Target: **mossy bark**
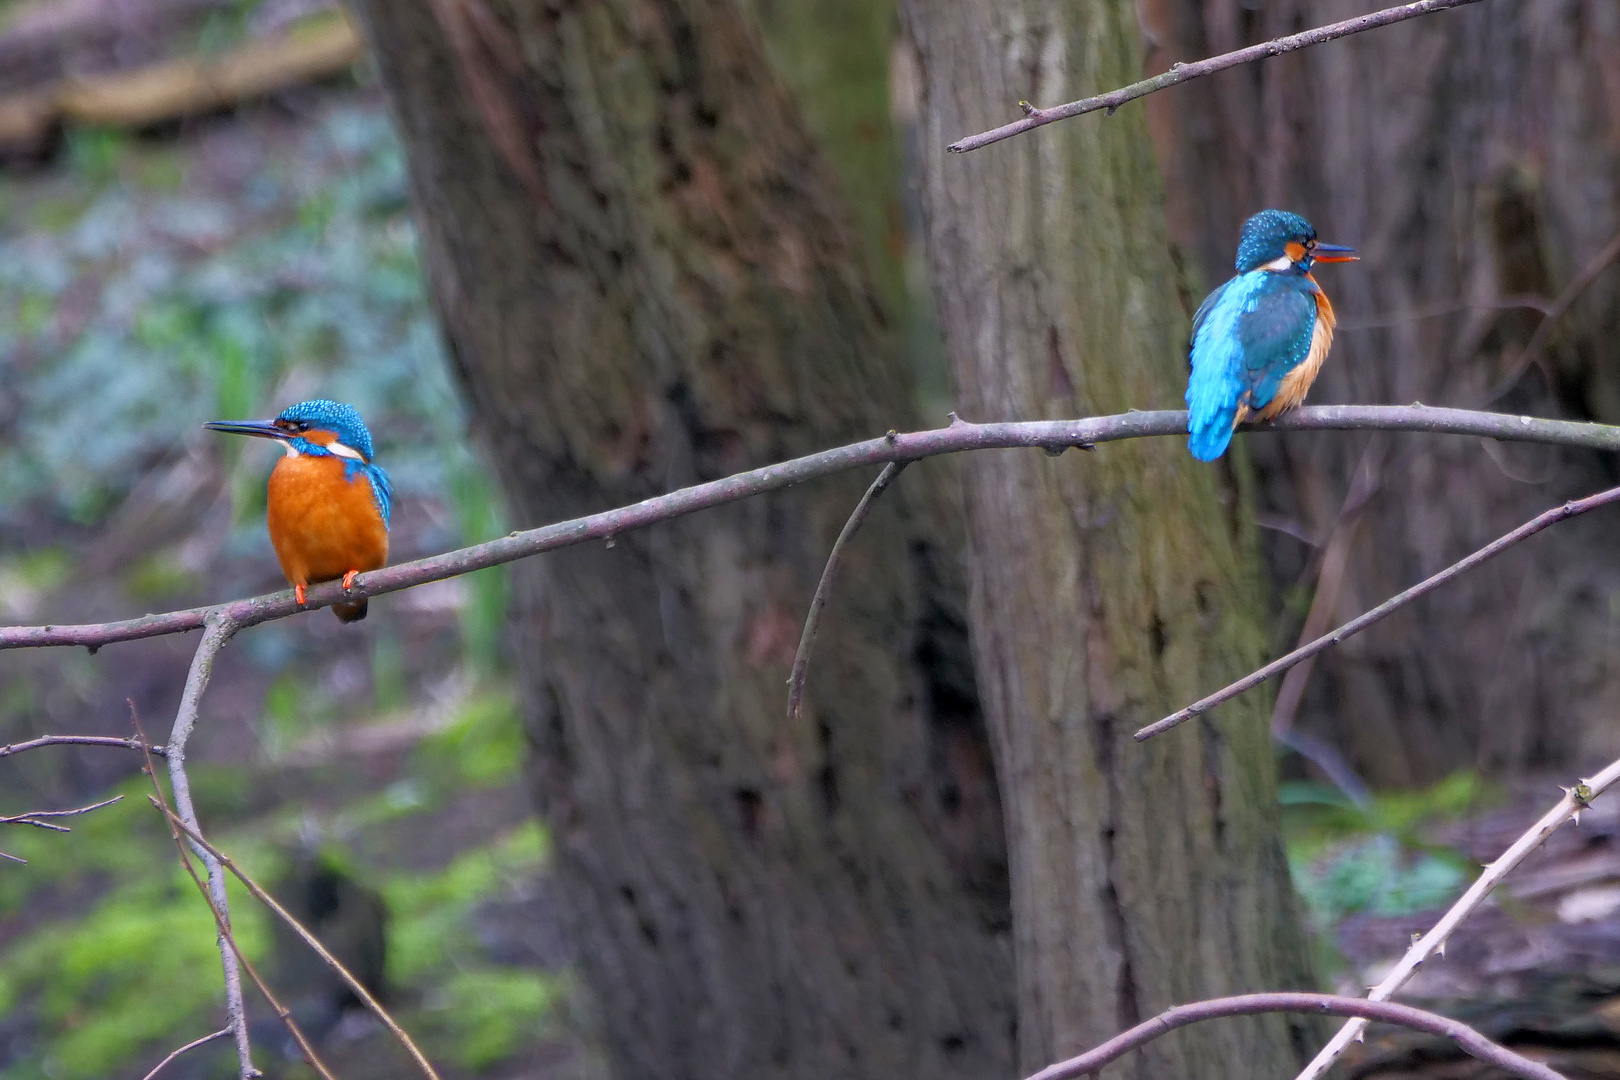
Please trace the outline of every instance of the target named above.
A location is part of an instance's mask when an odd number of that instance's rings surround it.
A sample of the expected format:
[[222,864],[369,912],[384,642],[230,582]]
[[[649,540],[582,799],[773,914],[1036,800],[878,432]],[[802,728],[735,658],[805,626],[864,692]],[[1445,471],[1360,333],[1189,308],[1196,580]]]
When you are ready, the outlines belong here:
[[[1227,277],[1241,219],[1264,206],[1289,207],[1314,221],[1324,239],[1358,246],[1364,261],[1317,274],[1340,312],[1339,335],[1311,398],[1316,402],[1429,403],[1613,422],[1620,420],[1620,262],[1609,264],[1553,326],[1540,362],[1522,364],[1522,351],[1544,317],[1532,306],[1560,295],[1620,229],[1620,9],[1610,0],[1562,0],[1554,3],[1473,5],[1264,62],[1152,98],[1174,219],[1192,262],[1212,284]],[[1331,742],[1371,784],[1428,784],[1461,767],[1511,772],[1550,765],[1579,769],[1620,754],[1619,566],[1613,556],[1613,523],[1597,517],[1570,523],[1457,582],[1321,658],[1296,718],[1301,728]],[[1614,483],[1613,461],[1599,454],[1432,436],[1322,434],[1249,439],[1260,474],[1256,508],[1282,527],[1263,533],[1267,565],[1283,603],[1275,647],[1287,649],[1299,632],[1323,541],[1334,532],[1360,470],[1371,469],[1371,496],[1352,518],[1348,569],[1326,603],[1332,626],[1356,615],[1556,503]],[[1249,7],[1213,0],[1149,0],[1153,70],[1366,11],[1353,0],[1290,0]]]
[[[963,464],[974,570],[971,630],[1008,820],[1017,965],[1021,1065],[1027,1070],[1083,1049],[1173,1003],[1233,992],[1309,986],[1309,969],[1278,829],[1273,761],[1263,704],[1254,696],[1142,746],[1131,742],[1131,731],[1248,670],[1265,652],[1255,558],[1219,467],[1196,463],[1177,440],[1146,440],[1053,458],[1021,453],[975,455]],[[1019,99],[1057,103],[1132,81],[1141,72],[1135,5],[1125,1],[911,0],[905,7],[923,81],[924,189],[936,289],[962,415],[975,420],[1019,420],[1177,407],[1183,390],[1190,295],[1179,287],[1165,228],[1160,180],[1140,110],[1067,122],[961,158],[941,152],[954,138],[1004,122]],[[1134,1058],[1134,1075],[1156,1079],[1283,1076],[1300,1060],[1299,1029],[1279,1018],[1200,1027],[1154,1043]]]
[[[823,625],[802,719],[785,720],[785,683],[805,609],[829,546],[869,476],[768,497],[515,567],[512,657],[522,690],[537,794],[556,841],[558,891],[620,1077],[1006,1076],[1012,1069],[1011,971],[1002,827],[959,606],[950,585],[957,552],[942,549],[910,472],[856,538]],[[359,4],[406,142],[426,266],[455,364],[519,524],[560,519],[914,422],[911,385],[829,176],[791,101],[771,74],[757,32],[730,0],[602,0],[541,5],[510,0],[373,0]]]

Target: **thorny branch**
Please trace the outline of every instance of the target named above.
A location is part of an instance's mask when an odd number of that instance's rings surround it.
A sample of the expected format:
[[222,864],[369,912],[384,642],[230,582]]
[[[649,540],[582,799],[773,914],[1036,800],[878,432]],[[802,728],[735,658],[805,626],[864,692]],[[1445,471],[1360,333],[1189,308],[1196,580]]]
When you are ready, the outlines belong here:
[[1138,741],[1146,740],[1207,711],[1343,641],[1408,604],[1550,526],[1620,500],[1620,486],[1551,509],[1335,630],[1245,676],[1212,694],[1136,732],[1134,738]]
[[230,871],[250,893],[284,922],[330,967],[336,972],[356,997],[372,1011],[402,1045],[430,1080],[439,1080],[438,1075],[429,1061],[407,1034],[354,976],[300,923],[280,904],[239,868],[234,861],[206,840],[197,830],[183,822],[167,807],[154,798],[152,802],[168,819],[171,827],[180,829],[195,847],[200,847]]
[[[628,531],[852,469],[973,450],[1029,447],[1054,451],[1140,437],[1185,435],[1185,411],[1150,411],[1073,420],[989,423],[954,422],[945,428],[887,436],[835,448],[650,498],[629,506],[512,534],[507,537],[359,575],[348,594],[336,581],[308,589],[308,609],[388,593],[593,540],[606,540]],[[1408,406],[1315,406],[1294,410],[1272,423],[1243,429],[1251,431],[1370,430],[1440,433],[1620,452],[1620,427],[1413,404]],[[98,624],[0,627],[0,649],[81,644],[94,650],[106,644],[201,629],[211,616],[228,619],[241,629],[301,612],[289,590],[223,604]]]
[[1309,1013],[1357,1017],[1360,1024],[1375,1020],[1450,1038],[1471,1055],[1525,1080],[1566,1080],[1558,1072],[1495,1043],[1464,1023],[1411,1006],[1317,993],[1289,992],[1242,995],[1174,1006],[1083,1055],[1052,1065],[1027,1080],[1062,1080],[1099,1074],[1102,1068],[1127,1053],[1178,1028],[1209,1019],[1280,1012]]
[[[1446,941],[1456,928],[1510,872],[1567,820],[1575,819],[1596,798],[1620,780],[1620,760],[1615,760],[1595,776],[1566,789],[1564,797],[1500,855],[1427,933],[1415,941],[1402,959],[1369,994],[1369,1001],[1382,1001],[1393,995],[1411,976],[1420,964],[1436,953],[1443,955]],[[1317,1080],[1364,1030],[1366,1020],[1356,1019],[1346,1024],[1298,1076],[1295,1080]]]
[[1475,3],[1479,0],[1421,0],[1279,38],[1193,63],[1175,63],[1167,72],[1110,92],[1046,109],[1038,108],[1026,102],[1019,103],[1025,114],[1024,119],[959,140],[947,148],[950,153],[966,153],[1056,121],[1101,110],[1111,113],[1125,103],[1184,82],[1248,63],[1304,48],[1431,13]]
[[800,713],[807,672],[817,633],[820,615],[827,603],[840,566],[844,549],[864,522],[876,500],[908,462],[889,462],[861,498],[833,545],[808,611],[789,679],[788,718],[790,722],[796,720]]

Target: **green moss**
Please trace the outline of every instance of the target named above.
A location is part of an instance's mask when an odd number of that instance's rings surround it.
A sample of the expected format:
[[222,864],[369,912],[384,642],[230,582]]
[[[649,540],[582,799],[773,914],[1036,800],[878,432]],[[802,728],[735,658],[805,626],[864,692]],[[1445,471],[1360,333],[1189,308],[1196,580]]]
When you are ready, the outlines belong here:
[[442,1048],[462,1067],[475,1070],[495,1063],[531,1041],[565,992],[560,980],[537,972],[498,968],[477,968],[456,972],[433,1001],[433,1008],[424,1015],[426,1035]]
[[498,787],[518,779],[525,752],[521,721],[509,690],[476,694],[463,704],[447,728],[424,740],[417,754],[427,773],[457,786]]

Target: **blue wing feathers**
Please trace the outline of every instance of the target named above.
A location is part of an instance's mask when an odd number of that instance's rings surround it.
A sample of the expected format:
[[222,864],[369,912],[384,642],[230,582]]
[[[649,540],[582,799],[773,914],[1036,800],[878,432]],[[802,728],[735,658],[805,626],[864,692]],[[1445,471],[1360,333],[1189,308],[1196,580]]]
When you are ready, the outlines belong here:
[[1309,278],[1256,271],[1238,275],[1210,294],[1195,314],[1190,354],[1192,369],[1186,396],[1189,413],[1189,450],[1197,460],[1217,459],[1227,448],[1240,404],[1258,411],[1272,400],[1284,376],[1308,356],[1317,311]]
[[356,473],[363,473],[371,486],[377,508],[386,529],[390,523],[393,492],[390,478],[385,470],[378,466],[345,458],[345,479],[352,481]]

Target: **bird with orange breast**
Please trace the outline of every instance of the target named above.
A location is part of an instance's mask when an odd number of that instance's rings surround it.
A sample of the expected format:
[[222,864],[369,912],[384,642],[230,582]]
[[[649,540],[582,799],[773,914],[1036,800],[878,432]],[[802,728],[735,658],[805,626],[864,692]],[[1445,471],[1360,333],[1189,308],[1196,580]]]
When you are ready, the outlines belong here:
[[1191,373],[1186,398],[1189,411],[1189,450],[1196,459],[1210,462],[1226,450],[1234,428],[1251,415],[1266,421],[1302,403],[1331,346],[1335,327],[1334,309],[1311,273],[1314,263],[1355,261],[1351,248],[1318,242],[1312,224],[1296,214],[1272,209],[1255,214],[1244,223],[1236,259],[1238,274],[1206,297],[1194,316],[1190,349]]
[[[286,579],[293,585],[298,605],[305,605],[307,585],[341,579],[345,591],[351,588],[357,574],[382,567],[387,561],[392,489],[386,471],[372,463],[373,445],[368,429],[354,407],[329,400],[312,400],[293,405],[270,421],[221,421],[204,424],[207,429],[279,441],[285,452],[268,478],[268,533]],[[355,622],[367,616],[367,599],[333,604],[333,611],[342,622]]]

